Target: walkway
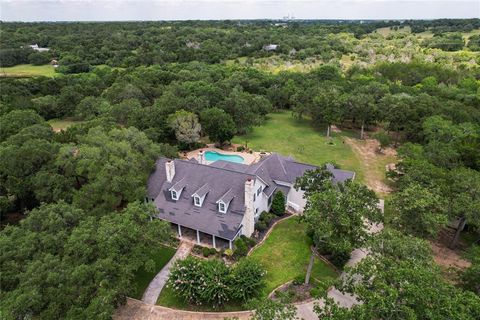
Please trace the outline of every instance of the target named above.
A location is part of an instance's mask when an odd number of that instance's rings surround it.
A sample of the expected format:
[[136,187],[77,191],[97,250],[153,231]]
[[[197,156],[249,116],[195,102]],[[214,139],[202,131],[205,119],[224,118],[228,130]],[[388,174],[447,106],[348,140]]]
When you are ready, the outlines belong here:
[[224,320],[225,318],[232,319],[245,320],[250,319],[252,315],[252,311],[224,312],[194,312],[172,309],[156,305],[150,305],[138,300],[127,298],[127,303],[117,309],[113,317],[114,320],[190,320]]
[[188,256],[193,247],[193,243],[181,242],[175,254],[167,264],[160,271],[150,283],[143,295],[142,300],[144,303],[155,305],[161,291],[165,285],[168,278],[170,269],[174,262],[178,259],[182,259]]

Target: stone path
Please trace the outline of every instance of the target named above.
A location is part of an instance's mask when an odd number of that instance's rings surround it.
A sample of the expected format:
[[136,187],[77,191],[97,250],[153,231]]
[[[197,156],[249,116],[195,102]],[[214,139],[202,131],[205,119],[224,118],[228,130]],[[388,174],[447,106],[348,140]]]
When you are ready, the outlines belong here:
[[138,300],[127,298],[127,303],[116,310],[113,316],[113,320],[194,320],[224,320],[225,318],[232,319],[245,320],[250,319],[252,315],[252,311],[224,312],[194,312],[172,309],[156,305],[150,305]]
[[168,278],[170,269],[174,262],[178,259],[182,259],[188,256],[193,247],[193,244],[188,242],[181,242],[175,254],[171,259],[154,278],[150,283],[143,295],[142,301],[149,304],[155,305],[161,291],[165,285]]

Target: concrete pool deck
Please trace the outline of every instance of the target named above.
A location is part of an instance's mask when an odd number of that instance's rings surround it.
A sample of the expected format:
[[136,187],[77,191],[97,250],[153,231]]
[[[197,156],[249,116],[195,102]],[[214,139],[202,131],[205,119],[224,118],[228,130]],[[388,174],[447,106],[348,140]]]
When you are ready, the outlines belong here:
[[[215,152],[226,155],[234,155],[241,156],[244,160],[243,164],[249,165],[256,162],[260,160],[260,152],[253,152],[252,154],[247,152],[241,152],[226,150],[224,150],[217,148],[212,144],[213,145],[207,145],[207,147],[194,150],[186,153],[187,154],[181,153],[181,156],[186,158],[187,159],[195,158],[196,159],[199,152],[202,151],[207,152],[205,151],[210,151]],[[212,162],[207,161],[207,164],[210,164]]]

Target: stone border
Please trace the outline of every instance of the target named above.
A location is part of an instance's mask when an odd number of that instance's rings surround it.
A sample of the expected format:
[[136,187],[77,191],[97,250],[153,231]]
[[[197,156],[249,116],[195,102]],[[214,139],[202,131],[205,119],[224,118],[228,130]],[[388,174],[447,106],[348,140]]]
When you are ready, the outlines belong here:
[[[226,155],[234,155],[241,156],[244,160],[243,164],[248,165],[250,165],[256,162],[260,159],[260,156],[258,152],[249,153],[247,152],[228,151],[217,148],[211,145],[207,145],[207,147],[197,149],[187,152],[186,157],[188,160],[192,158],[196,158],[197,155],[199,151],[211,151]],[[208,163],[209,164],[212,162]]]

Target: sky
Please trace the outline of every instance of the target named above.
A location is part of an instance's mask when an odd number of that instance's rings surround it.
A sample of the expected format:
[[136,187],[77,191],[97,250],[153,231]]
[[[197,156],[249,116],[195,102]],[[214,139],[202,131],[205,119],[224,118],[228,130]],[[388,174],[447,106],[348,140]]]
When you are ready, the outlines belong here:
[[213,20],[236,19],[279,19],[288,15],[293,16],[297,19],[426,19],[449,18],[480,18],[480,0],[35,0],[0,0],[0,20],[5,21],[113,21],[136,20]]

